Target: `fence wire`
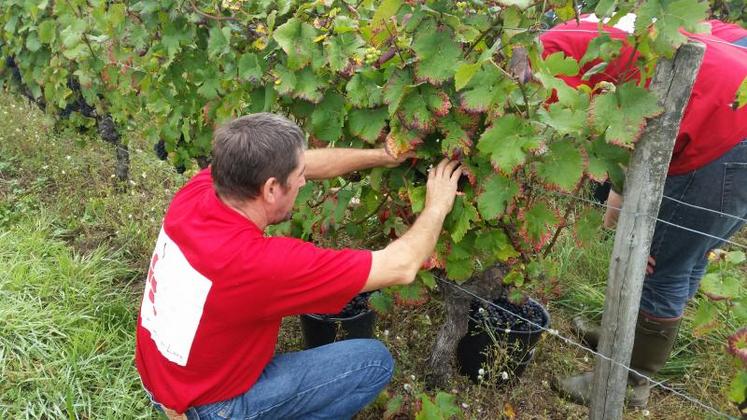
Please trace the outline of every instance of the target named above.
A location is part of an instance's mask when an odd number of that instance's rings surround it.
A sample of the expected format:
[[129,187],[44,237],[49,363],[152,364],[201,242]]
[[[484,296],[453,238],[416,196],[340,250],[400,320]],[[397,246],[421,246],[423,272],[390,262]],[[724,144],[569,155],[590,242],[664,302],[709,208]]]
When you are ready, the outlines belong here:
[[457,289],[484,303],[496,308],[511,315],[560,339],[566,343],[572,345],[612,363],[647,380],[654,386],[659,387],[683,398],[718,416],[731,419],[736,419],[736,417],[731,416],[701,401],[663,383],[645,375],[630,367],[569,338],[562,335],[555,329],[547,328],[496,304],[456,284],[437,275],[434,277],[441,283]]

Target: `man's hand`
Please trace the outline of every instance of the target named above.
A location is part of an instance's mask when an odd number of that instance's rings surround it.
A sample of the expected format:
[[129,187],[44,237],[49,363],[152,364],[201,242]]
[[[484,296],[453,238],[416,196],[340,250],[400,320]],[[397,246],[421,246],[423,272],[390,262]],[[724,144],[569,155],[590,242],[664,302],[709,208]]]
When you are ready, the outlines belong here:
[[452,209],[457,191],[458,180],[462,174],[462,168],[457,161],[450,161],[444,158],[436,167],[429,170],[428,178],[426,188],[427,190],[425,202],[425,208],[431,208],[438,211],[445,216]]
[[603,224],[605,228],[612,229],[615,227],[619,216],[620,210],[623,204],[623,196],[611,190],[610,190],[607,201],[607,209],[605,213],[604,218]]

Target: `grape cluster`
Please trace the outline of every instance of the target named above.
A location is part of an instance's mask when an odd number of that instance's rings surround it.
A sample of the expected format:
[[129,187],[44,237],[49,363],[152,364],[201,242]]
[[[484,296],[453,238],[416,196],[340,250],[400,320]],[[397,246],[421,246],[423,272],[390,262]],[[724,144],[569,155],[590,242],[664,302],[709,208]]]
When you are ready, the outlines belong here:
[[357,315],[369,309],[368,300],[371,293],[369,292],[363,292],[356,296],[346,304],[342,311],[337,314],[316,314],[323,318],[349,318]]
[[545,321],[543,312],[541,306],[537,303],[531,300],[522,305],[517,305],[512,303],[505,299],[498,299],[492,302],[507,311],[502,310],[491,305],[477,303],[473,303],[472,308],[473,314],[478,314],[477,319],[485,319],[492,326],[499,330],[508,329],[515,331],[535,331],[538,327],[523,320],[513,315],[516,314],[538,325],[543,325]]
[[168,154],[165,147],[165,141],[161,138],[154,146],[154,151],[159,160],[163,161],[167,160]]

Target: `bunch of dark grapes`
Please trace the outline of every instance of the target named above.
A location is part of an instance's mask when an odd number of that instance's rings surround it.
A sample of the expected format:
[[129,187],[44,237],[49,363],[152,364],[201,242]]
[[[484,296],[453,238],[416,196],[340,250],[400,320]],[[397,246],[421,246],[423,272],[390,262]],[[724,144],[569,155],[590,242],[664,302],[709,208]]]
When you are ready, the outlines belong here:
[[154,146],[154,151],[156,155],[159,159],[163,161],[167,160],[168,154],[165,147],[165,141],[161,138]]
[[[506,310],[502,310],[491,305],[477,303],[473,303],[472,308],[473,314],[477,314],[477,319],[487,318],[488,322],[497,329],[510,329],[516,331],[535,331],[538,327],[523,320],[526,319],[538,325],[543,325],[544,321],[543,313],[540,306],[531,300],[522,305],[517,305],[504,299],[498,299],[492,303]],[[515,316],[512,314],[518,314],[521,318]]]
[[369,308],[368,301],[371,292],[364,292],[359,294],[346,304],[342,311],[337,314],[330,315],[328,314],[318,314],[322,317],[327,318],[347,318],[352,317],[366,311]]

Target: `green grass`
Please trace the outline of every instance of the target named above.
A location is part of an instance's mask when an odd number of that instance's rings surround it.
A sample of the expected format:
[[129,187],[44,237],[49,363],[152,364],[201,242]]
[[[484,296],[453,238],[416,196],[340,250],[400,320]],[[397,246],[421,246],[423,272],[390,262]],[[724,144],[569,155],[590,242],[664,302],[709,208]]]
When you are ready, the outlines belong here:
[[[155,158],[136,130],[129,134],[132,183],[122,192],[111,177],[114,167],[112,148],[99,140],[71,131],[55,131],[51,120],[18,98],[0,93],[0,209],[0,418],[155,418],[141,386],[133,362],[135,324],[148,262],[164,211],[173,193],[188,179]],[[467,418],[499,418],[510,404],[520,418],[584,418],[586,409],[558,398],[547,385],[554,376],[592,368],[587,355],[546,334],[539,344],[537,355],[519,384],[506,390],[474,385],[457,376],[447,391],[454,393]],[[379,317],[376,334],[388,347],[397,361],[397,371],[388,393],[404,397],[405,412],[412,413],[418,393],[423,391],[428,355],[443,316],[443,306],[436,298],[419,308],[397,308],[393,313]],[[553,253],[559,264],[562,294],[548,302],[554,325],[563,335],[571,335],[568,320],[577,313],[599,320],[604,299],[611,235],[603,234],[588,247],[580,247],[564,233]],[[734,412],[724,396],[731,372],[718,332],[703,338],[693,338],[686,321],[675,355],[662,376],[680,389],[727,412]],[[688,402],[662,392],[654,392],[649,418],[703,418],[704,413]],[[278,347],[279,351],[298,351],[302,346],[298,319],[294,317],[284,320]],[[359,420],[381,418],[383,407],[377,404],[358,416]],[[641,412],[630,412],[625,418],[642,418]]]

